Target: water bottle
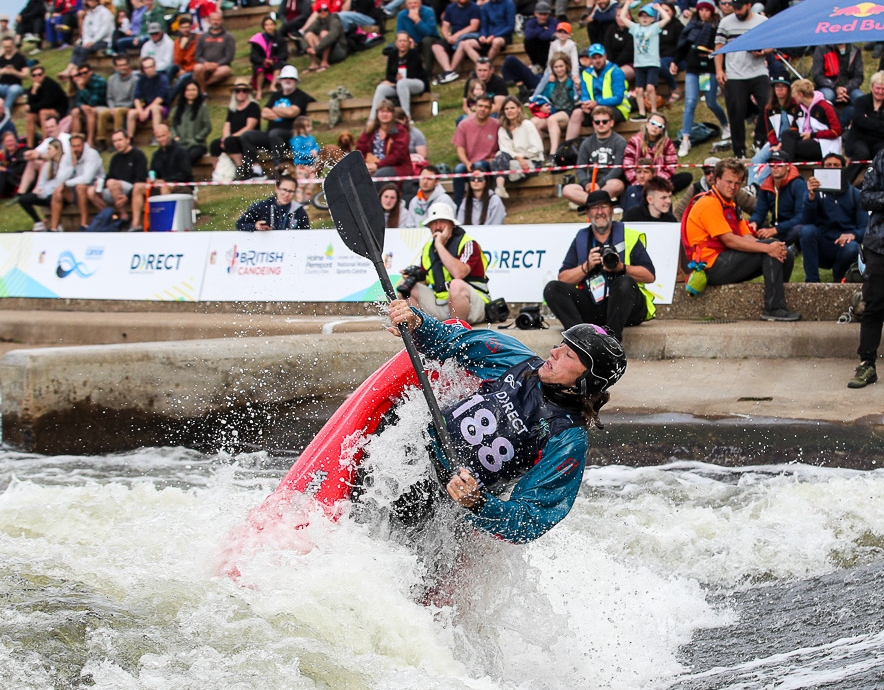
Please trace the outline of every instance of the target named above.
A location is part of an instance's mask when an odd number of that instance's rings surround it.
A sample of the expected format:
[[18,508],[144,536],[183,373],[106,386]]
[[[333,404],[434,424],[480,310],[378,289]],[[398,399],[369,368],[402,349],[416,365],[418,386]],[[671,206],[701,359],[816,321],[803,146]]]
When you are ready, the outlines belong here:
[[95,186],[96,194],[102,194],[104,190],[105,186],[105,178],[106,177],[102,176],[97,179]]

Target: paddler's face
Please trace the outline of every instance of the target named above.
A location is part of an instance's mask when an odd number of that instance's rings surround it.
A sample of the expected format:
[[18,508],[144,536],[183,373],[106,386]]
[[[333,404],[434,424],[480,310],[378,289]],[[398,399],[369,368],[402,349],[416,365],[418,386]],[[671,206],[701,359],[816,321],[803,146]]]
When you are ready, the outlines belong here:
[[575,352],[567,344],[563,343],[551,350],[550,355],[544,364],[538,371],[538,375],[542,383],[563,385],[569,387],[574,385],[579,377],[586,372],[586,367]]

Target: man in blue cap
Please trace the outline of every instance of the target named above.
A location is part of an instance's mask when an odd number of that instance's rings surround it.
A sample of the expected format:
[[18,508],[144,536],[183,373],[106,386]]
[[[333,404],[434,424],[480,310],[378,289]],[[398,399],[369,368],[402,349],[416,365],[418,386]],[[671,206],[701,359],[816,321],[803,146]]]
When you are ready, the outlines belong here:
[[605,49],[601,44],[594,44],[589,47],[588,52],[592,68],[583,71],[581,75],[581,86],[580,106],[572,112],[566,132],[566,140],[579,138],[581,127],[592,126],[592,112],[599,105],[605,105],[613,108],[615,124],[625,122],[629,115],[631,108],[627,92],[626,78],[620,67],[608,61]]

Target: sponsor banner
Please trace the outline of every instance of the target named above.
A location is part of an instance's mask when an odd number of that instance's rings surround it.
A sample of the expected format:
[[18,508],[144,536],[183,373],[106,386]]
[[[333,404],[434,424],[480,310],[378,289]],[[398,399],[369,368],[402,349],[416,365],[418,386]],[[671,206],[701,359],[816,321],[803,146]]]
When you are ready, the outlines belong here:
[[18,297],[22,296],[25,283],[25,279],[19,268],[20,252],[24,234],[20,233],[0,233],[0,297]]
[[209,240],[208,233],[108,233],[28,234],[23,236],[18,267],[26,280],[22,297],[46,297],[159,301],[196,301],[199,297]]

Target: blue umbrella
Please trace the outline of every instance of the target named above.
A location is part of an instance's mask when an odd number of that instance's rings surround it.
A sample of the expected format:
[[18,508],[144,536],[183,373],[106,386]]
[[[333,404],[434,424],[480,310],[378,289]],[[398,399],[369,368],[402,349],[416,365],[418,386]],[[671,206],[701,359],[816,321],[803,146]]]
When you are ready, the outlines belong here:
[[809,46],[846,43],[858,43],[884,41],[884,5],[871,2],[842,6],[830,0],[804,0],[799,3],[775,15],[767,21],[747,32],[713,53],[718,54],[740,51],[749,51],[790,46]]

